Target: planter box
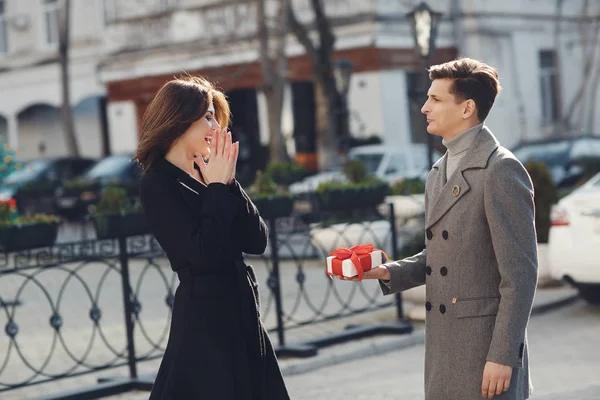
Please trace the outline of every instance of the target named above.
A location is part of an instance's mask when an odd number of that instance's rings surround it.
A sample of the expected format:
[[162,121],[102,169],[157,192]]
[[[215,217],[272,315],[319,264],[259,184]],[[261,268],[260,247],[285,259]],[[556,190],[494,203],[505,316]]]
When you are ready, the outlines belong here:
[[386,196],[389,189],[386,184],[371,187],[354,188],[350,187],[346,188],[333,188],[320,193],[316,192],[316,199],[317,205],[320,211],[332,211],[330,212],[350,211],[358,209],[364,209],[373,208],[384,202]]
[[289,217],[292,214],[294,202],[294,198],[289,196],[281,195],[274,195],[276,196],[259,197],[251,199],[254,204],[258,209],[263,219],[267,220],[273,218]]
[[0,246],[3,252],[8,253],[8,252],[19,251],[33,248],[50,246],[54,244],[56,240],[58,231],[59,222],[53,223],[36,223],[21,225],[8,226],[0,227]]
[[144,214],[141,212],[133,212],[135,213],[116,214],[118,213],[97,215],[92,216],[92,220],[96,231],[96,235],[98,239],[112,239],[120,237],[126,237],[139,235],[143,235],[149,233],[149,229],[146,222]]

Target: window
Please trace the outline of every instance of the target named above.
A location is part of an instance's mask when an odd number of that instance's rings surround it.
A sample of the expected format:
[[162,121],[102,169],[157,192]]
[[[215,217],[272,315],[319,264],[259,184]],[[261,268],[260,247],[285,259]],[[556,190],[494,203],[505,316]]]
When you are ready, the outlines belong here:
[[7,27],[7,23],[5,15],[5,0],[0,0],[0,56],[8,53],[8,44]]
[[59,27],[59,17],[58,13],[59,7],[56,0],[43,0],[43,7],[45,30],[45,43],[50,46],[54,46],[58,45]]
[[381,162],[383,158],[383,153],[355,153],[349,156],[352,159],[361,161],[365,166],[366,170],[368,174],[375,174],[379,168]]
[[406,162],[405,157],[399,154],[391,154],[388,165],[384,173],[386,175],[397,175],[406,170]]
[[559,80],[558,82],[557,59],[556,52],[552,50],[547,51],[540,51],[539,57],[540,69],[540,81],[542,112],[542,124],[549,125],[557,122],[559,111],[558,90]]

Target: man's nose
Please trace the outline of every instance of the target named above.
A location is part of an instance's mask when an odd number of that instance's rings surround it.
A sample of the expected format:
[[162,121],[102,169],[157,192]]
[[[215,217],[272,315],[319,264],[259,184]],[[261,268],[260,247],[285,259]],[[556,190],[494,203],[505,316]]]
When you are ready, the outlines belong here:
[[427,102],[426,102],[421,109],[421,111],[423,114],[427,114],[429,113],[429,109],[427,105]]

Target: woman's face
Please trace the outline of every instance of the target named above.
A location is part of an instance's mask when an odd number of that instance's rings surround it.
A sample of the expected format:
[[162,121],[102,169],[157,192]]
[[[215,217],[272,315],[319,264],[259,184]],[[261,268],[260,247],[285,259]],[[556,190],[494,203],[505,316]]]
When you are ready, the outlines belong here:
[[215,134],[219,131],[220,127],[214,116],[215,112],[212,102],[211,102],[204,116],[190,125],[187,131],[182,135],[181,140],[189,153],[193,154],[200,153],[206,159],[210,153],[209,145]]

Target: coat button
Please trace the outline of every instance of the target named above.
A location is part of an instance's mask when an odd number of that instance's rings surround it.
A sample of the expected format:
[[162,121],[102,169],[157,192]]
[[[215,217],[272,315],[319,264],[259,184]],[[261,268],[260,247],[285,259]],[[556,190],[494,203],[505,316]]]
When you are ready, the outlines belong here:
[[426,266],[426,269],[425,270],[427,275],[431,275],[432,271],[431,267],[430,266]]
[[431,240],[433,236],[432,232],[430,232],[432,231],[428,229],[426,232],[426,236],[428,240]]
[[444,240],[447,240],[448,238],[448,233],[445,229],[442,233],[442,236]]
[[442,276],[446,276],[448,272],[447,266],[446,268],[445,266],[440,269],[440,273]]
[[444,314],[446,312],[446,308],[444,304],[441,304],[439,307],[439,309],[440,313]]
[[425,305],[426,310],[429,311],[431,310],[432,306],[430,302],[428,300]]

